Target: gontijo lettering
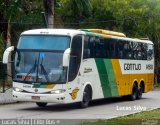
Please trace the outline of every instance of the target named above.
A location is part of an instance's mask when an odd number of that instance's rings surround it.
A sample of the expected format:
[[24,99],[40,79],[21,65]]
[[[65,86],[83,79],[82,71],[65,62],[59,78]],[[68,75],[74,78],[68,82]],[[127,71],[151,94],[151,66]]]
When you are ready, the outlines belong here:
[[124,70],[141,70],[141,64],[137,64],[129,63],[125,63],[124,66]]

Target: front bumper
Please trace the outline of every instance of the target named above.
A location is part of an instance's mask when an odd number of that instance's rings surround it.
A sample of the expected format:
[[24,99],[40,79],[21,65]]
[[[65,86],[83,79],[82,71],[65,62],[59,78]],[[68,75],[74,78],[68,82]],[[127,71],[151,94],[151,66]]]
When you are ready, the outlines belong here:
[[[40,102],[55,103],[66,103],[65,99],[66,101],[65,93],[57,94],[43,94],[29,93],[19,92],[13,91],[12,94],[13,92],[12,96],[13,94],[13,99],[16,101],[25,101],[36,102]],[[31,98],[34,96],[39,97],[39,99]]]

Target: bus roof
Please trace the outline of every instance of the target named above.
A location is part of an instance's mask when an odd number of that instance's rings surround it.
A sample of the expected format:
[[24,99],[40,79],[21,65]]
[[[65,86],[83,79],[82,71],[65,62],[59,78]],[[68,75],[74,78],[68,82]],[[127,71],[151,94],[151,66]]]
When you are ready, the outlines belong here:
[[104,36],[104,37],[116,39],[120,39],[130,41],[139,42],[153,44],[153,42],[147,39],[143,39],[133,38],[126,37],[126,35],[120,32],[116,32],[107,30],[99,29],[81,29],[82,31],[90,33],[99,34]]
[[126,37],[126,35],[122,33],[118,32],[112,31],[101,29],[85,29],[81,31],[83,31],[92,32],[101,34],[106,35],[118,36],[122,37]]
[[71,29],[32,29],[34,30],[30,30],[22,32],[21,35],[60,35],[73,36],[77,34],[85,34],[83,31]]
[[125,38],[114,36],[112,36],[112,38],[125,40],[128,41],[140,42],[144,43],[153,44],[153,42],[149,40],[144,40],[136,38],[131,38],[127,37]]

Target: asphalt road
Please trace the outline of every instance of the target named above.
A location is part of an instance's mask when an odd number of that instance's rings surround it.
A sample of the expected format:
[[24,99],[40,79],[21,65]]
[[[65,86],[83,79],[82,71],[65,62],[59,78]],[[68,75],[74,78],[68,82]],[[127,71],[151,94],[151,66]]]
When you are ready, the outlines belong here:
[[4,105],[0,105],[0,119],[78,119],[78,121],[81,119],[107,119],[125,115],[131,114],[142,111],[149,110],[157,108],[160,108],[160,91],[151,91],[151,92],[143,94],[143,98],[140,100],[133,101],[129,101],[123,98],[116,98],[99,100],[93,101],[88,108],[84,109],[82,109],[78,108],[75,104],[60,105],[54,104],[50,104],[46,107],[45,108],[41,108],[37,107],[35,103],[19,103]]

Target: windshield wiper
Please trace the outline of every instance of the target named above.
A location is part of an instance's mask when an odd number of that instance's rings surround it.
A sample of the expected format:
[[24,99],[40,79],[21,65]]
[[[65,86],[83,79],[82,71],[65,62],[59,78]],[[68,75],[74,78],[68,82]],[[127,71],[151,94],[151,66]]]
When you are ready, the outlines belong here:
[[43,61],[44,55],[42,53],[41,56],[40,55],[39,53],[39,57],[42,57],[41,58],[41,62],[40,67],[41,67],[41,71],[44,75],[47,83],[48,81],[49,83],[49,78],[47,72],[44,67],[43,65]]
[[[39,70],[38,69],[40,60],[40,54],[39,54],[38,58],[38,62],[36,58],[35,62],[33,66],[29,71],[26,76],[25,76],[23,81],[27,81],[26,80],[29,75],[30,73],[31,75],[31,73],[36,71],[36,81],[37,83],[39,80],[38,81],[39,77]],[[47,73],[42,63],[43,63],[43,57],[40,65],[41,69],[41,71],[44,75],[47,83],[48,81],[49,83],[49,78]],[[36,69],[37,69],[37,70],[36,70]]]
[[44,64],[40,64],[41,69],[45,77],[47,82],[49,82],[49,78],[47,73],[43,65]]
[[29,74],[35,71],[37,66],[37,60],[36,58],[35,63],[29,71],[26,76],[25,76],[23,81],[27,81],[26,80]]

